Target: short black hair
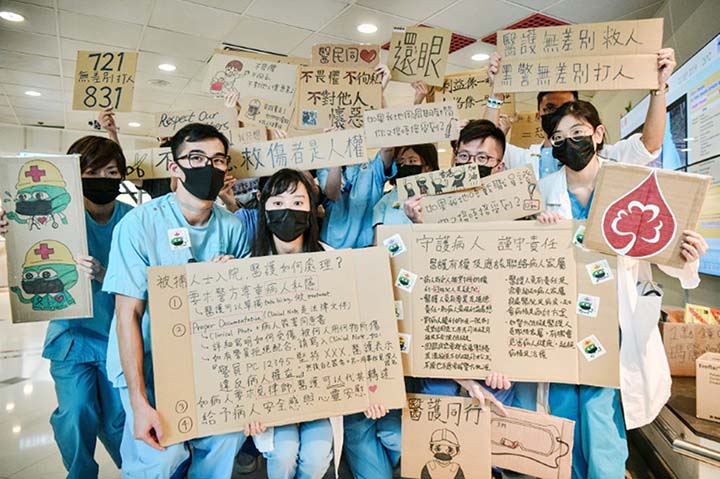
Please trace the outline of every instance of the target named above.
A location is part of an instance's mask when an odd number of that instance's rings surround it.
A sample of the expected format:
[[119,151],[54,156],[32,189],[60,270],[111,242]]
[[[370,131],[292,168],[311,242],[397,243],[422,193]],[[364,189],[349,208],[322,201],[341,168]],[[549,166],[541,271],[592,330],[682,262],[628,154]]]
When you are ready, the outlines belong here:
[[543,98],[547,95],[553,93],[565,93],[570,92],[573,96],[575,101],[579,100],[579,95],[578,91],[542,91],[544,92],[539,92],[537,96],[537,105],[538,109],[539,109]]
[[[544,130],[548,138],[552,137],[559,123],[564,117],[569,115],[582,120],[586,121],[595,129],[602,124],[599,113],[592,103],[586,101],[578,100],[579,101],[568,102],[559,107],[555,112],[551,113],[548,122],[543,123],[543,127],[548,127]],[[597,151],[602,150],[604,144],[605,138],[601,142],[597,147]]]
[[126,159],[119,144],[107,138],[93,135],[89,135],[76,140],[68,149],[67,154],[80,154],[80,165],[81,173],[87,170],[97,170],[103,168],[113,160],[115,160],[121,175],[124,178],[126,174]]
[[480,120],[471,120],[460,132],[458,140],[450,142],[455,153],[462,143],[468,143],[475,140],[480,139],[492,138],[497,141],[500,145],[504,154],[506,142],[506,137],[502,130],[489,120],[482,119]]
[[222,143],[226,154],[228,153],[229,145],[228,138],[214,127],[214,126],[202,123],[191,123],[178,130],[170,140],[170,147],[175,161],[179,155],[180,148],[184,142],[195,142],[215,138],[219,139]]

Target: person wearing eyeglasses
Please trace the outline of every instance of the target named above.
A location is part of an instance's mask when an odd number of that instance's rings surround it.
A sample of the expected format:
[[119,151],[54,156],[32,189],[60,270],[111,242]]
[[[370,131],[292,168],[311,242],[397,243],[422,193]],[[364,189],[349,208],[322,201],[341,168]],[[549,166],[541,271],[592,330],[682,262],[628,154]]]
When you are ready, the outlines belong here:
[[137,207],[121,220],[114,231],[103,291],[115,296],[115,314],[110,332],[107,356],[107,375],[119,392],[126,417],[121,448],[123,478],[170,478],[181,477],[230,478],[235,455],[247,437],[241,432],[200,438],[165,447],[161,446],[163,431],[161,420],[155,407],[148,299],[147,267],[163,265],[183,265],[189,262],[218,261],[247,256],[250,250],[249,240],[240,220],[215,202],[222,187],[229,162],[227,138],[211,125],[195,123],[181,128],[170,141],[173,158],[169,165],[170,174],[177,179],[177,190]]
[[[652,90],[648,110],[642,132],[631,135],[627,140],[621,140],[614,144],[605,144],[599,155],[604,158],[620,162],[645,165],[657,159],[664,142],[666,130],[666,94],[668,90],[667,82],[676,65],[674,49],[665,47],[657,53],[658,78],[659,86],[657,90]],[[539,180],[559,170],[562,165],[553,155],[552,145],[547,137],[542,143],[532,145],[528,148],[521,148],[508,143],[505,149],[504,162],[509,169],[531,164]],[[536,117],[541,120],[544,129],[551,114],[564,104],[580,99],[577,91],[538,92],[537,99],[538,112]],[[504,100],[504,94],[494,94],[489,101],[485,118],[499,124],[499,110]],[[496,53],[492,56],[488,72],[488,82],[493,85],[495,76],[500,69],[501,57]]]

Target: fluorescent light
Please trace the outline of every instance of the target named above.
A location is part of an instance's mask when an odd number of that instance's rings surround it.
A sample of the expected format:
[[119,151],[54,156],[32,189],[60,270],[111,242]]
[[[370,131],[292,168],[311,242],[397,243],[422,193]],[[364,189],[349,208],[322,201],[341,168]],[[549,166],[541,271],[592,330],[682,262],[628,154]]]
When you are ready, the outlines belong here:
[[15,425],[14,427],[13,425],[12,432],[15,434],[19,434],[21,431],[22,430],[20,425]]
[[21,22],[25,20],[24,16],[21,15],[17,13],[8,11],[0,11],[0,18],[1,18],[7,21],[14,22]]
[[27,383],[29,384],[25,384],[23,388],[23,393],[25,396],[29,396],[33,393],[34,389],[34,387],[32,383]]
[[33,90],[24,91],[27,96],[37,97],[41,96],[41,93]]
[[15,404],[14,402],[10,402],[6,404],[5,408],[7,412],[10,412],[14,410],[15,408]]
[[357,26],[357,30],[362,33],[369,34],[371,34],[377,32],[378,28],[376,25],[372,24],[365,23]]
[[689,138],[684,138],[685,143],[686,142],[695,141],[695,138],[691,137],[687,137]]
[[176,70],[176,66],[171,64],[167,64],[166,63],[158,65],[158,69],[163,70],[161,71],[171,72]]
[[477,53],[473,55],[472,55],[471,59],[474,61],[479,61],[477,62],[484,61],[485,61],[489,59],[489,55],[484,53]]
[[137,122],[129,122],[128,125],[130,127],[136,128],[142,126],[141,123]]
[[438,154],[439,153],[443,153],[446,152],[446,149],[441,148],[437,149]]

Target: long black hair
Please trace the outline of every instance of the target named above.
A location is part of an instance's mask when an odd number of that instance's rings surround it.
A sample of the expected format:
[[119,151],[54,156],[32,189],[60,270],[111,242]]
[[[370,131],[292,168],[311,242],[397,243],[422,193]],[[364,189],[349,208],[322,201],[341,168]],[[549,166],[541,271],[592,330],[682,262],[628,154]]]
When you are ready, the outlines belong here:
[[319,230],[317,208],[317,200],[313,186],[305,174],[300,171],[286,168],[278,171],[269,178],[262,188],[258,206],[258,222],[256,235],[251,251],[251,256],[256,257],[277,254],[273,237],[267,223],[265,204],[270,197],[277,196],[285,192],[294,193],[300,184],[304,185],[310,200],[310,212],[308,226],[303,234],[303,252],[324,251],[319,239]]

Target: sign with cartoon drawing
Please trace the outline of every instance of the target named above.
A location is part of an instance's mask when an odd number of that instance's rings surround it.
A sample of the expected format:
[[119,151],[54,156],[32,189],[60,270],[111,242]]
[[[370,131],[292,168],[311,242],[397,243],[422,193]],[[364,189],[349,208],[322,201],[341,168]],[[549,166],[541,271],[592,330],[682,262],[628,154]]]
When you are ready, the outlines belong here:
[[87,254],[87,242],[85,234],[85,217],[80,176],[79,158],[75,156],[45,156],[41,157],[0,157],[0,190],[3,196],[2,207],[10,223],[6,237],[8,272],[12,318],[13,323],[92,317],[92,307],[90,281],[77,270],[75,258],[78,254]]
[[703,202],[712,177],[701,175],[622,164],[604,163],[598,176],[597,188],[588,218],[588,225],[585,233],[584,246],[598,251],[651,261],[655,263],[681,268],[685,262],[680,252],[683,239],[683,230],[696,230]]
[[473,164],[460,165],[447,169],[415,175],[403,178],[397,179],[398,197],[400,201],[406,201],[409,197],[420,196],[428,196],[439,195],[452,192],[479,187],[481,183],[477,165]]
[[402,422],[402,450],[401,473],[402,477],[412,479],[461,479],[468,478],[491,479],[491,471],[490,423],[491,417],[490,407],[481,407],[479,402],[470,398],[416,394],[407,394],[408,405],[403,409]]

